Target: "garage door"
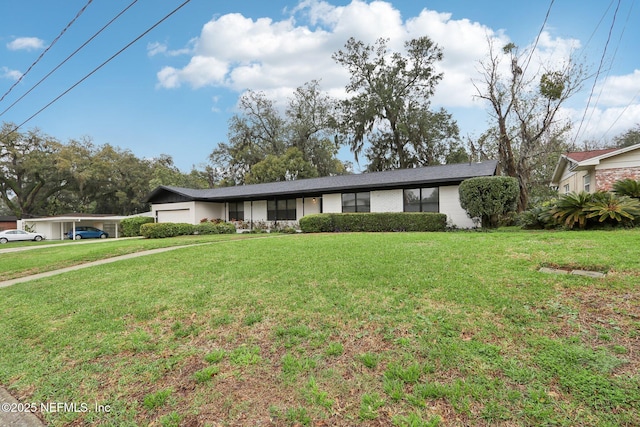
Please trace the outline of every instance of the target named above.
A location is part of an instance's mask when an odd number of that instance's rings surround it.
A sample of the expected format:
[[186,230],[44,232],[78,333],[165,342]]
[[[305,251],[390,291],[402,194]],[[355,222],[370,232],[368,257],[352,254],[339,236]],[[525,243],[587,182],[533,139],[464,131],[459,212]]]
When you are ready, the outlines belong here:
[[171,222],[174,223],[191,223],[190,216],[190,209],[181,209],[177,210],[158,210],[157,213],[158,222],[163,223]]

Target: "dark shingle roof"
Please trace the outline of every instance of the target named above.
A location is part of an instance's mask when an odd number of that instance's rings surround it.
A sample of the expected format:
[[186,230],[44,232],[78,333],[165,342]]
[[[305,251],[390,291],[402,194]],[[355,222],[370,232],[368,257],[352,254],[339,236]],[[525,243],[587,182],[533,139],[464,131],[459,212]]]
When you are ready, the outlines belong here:
[[147,197],[147,201],[152,203],[168,193],[172,193],[180,196],[185,200],[216,201],[262,199],[267,197],[286,196],[307,196],[349,191],[364,191],[378,189],[404,188],[413,186],[453,184],[458,183],[468,178],[494,175],[497,167],[497,160],[485,161],[486,162],[435,166],[387,171],[296,180],[209,189],[193,189],[169,186],[159,186]]

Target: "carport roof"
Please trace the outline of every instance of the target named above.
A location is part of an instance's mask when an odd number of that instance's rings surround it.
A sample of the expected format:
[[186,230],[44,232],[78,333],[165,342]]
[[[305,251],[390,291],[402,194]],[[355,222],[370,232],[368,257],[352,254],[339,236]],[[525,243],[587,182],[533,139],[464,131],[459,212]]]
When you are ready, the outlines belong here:
[[151,192],[146,201],[152,203],[164,203],[169,195],[179,196],[179,201],[208,201],[251,200],[282,196],[308,196],[349,191],[368,191],[378,189],[408,188],[414,186],[439,185],[455,184],[469,178],[494,175],[496,171],[497,161],[491,160],[486,162],[435,166],[379,172],[345,175],[288,181],[207,189],[194,189],[171,186],[159,186]]

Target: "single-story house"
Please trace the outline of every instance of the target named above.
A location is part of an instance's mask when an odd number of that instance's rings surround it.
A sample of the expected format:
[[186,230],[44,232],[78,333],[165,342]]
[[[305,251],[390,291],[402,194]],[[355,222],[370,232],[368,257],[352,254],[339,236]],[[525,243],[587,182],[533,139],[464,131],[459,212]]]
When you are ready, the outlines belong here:
[[222,219],[227,221],[262,222],[294,222],[306,215],[320,213],[363,212],[407,212],[412,211],[439,212],[447,215],[449,224],[462,228],[469,228],[476,225],[460,206],[458,188],[462,181],[469,178],[496,175],[497,160],[483,162],[435,166],[407,169],[286,181],[209,189],[193,189],[169,186],[158,186],[147,198],[156,222],[178,222],[196,224],[205,219]]
[[614,148],[576,152],[569,152],[561,155],[553,174],[551,184],[561,194],[584,191],[590,193],[601,191],[609,191],[616,181],[629,178],[636,180],[640,179],[640,143],[632,146],[621,148]]
[[49,240],[64,240],[67,232],[71,230],[75,232],[75,228],[79,226],[90,226],[98,228],[108,233],[110,237],[118,238],[118,227],[121,220],[128,216],[121,216],[97,214],[71,213],[55,216],[36,218],[24,219],[20,221],[19,228],[28,227],[34,231],[43,234]]

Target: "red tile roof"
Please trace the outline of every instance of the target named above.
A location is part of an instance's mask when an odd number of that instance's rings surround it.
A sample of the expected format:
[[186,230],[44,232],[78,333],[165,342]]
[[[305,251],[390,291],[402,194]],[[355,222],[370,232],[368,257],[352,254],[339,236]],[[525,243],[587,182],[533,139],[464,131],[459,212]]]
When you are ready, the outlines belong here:
[[567,157],[576,162],[581,162],[585,160],[600,156],[606,154],[619,150],[619,148],[611,148],[607,149],[593,150],[588,151],[576,152],[570,152],[566,153]]

